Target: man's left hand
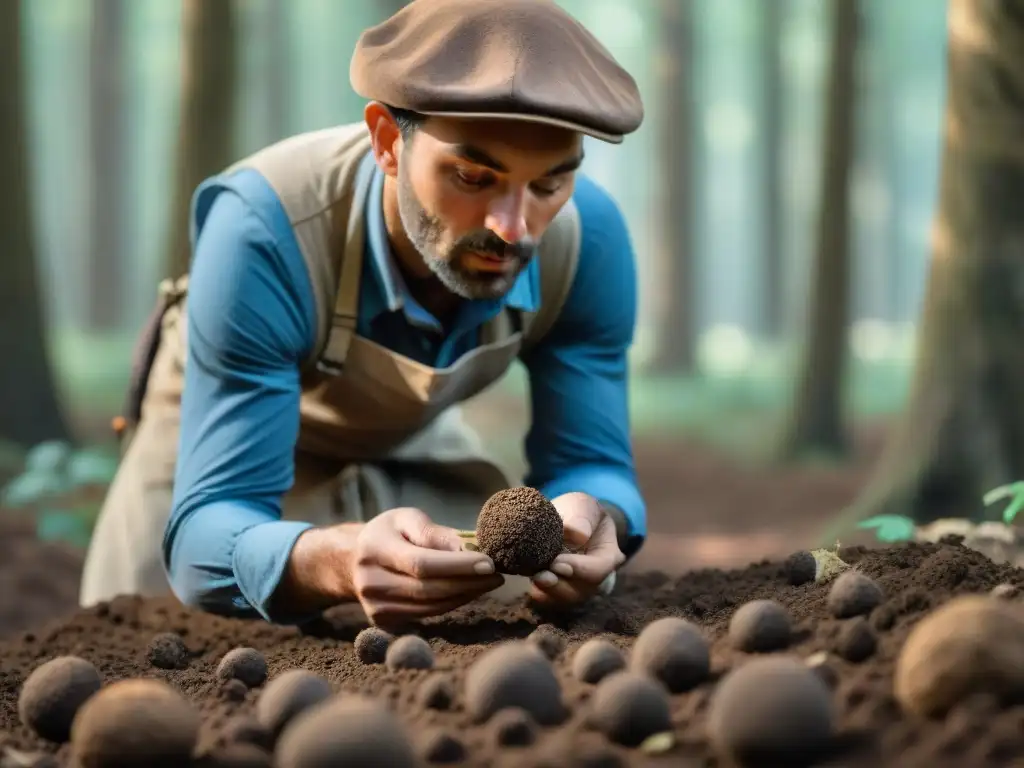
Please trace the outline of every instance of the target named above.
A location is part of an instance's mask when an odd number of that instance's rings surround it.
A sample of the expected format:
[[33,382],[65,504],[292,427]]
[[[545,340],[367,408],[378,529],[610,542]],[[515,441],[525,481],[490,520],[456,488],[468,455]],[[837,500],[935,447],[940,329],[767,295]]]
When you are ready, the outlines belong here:
[[618,545],[615,523],[594,498],[584,493],[572,492],[554,498],[552,502],[562,519],[566,545],[575,552],[557,555],[549,570],[540,572],[533,577],[530,593],[532,599],[544,604],[572,604],[584,601],[599,591],[604,583],[626,560]]

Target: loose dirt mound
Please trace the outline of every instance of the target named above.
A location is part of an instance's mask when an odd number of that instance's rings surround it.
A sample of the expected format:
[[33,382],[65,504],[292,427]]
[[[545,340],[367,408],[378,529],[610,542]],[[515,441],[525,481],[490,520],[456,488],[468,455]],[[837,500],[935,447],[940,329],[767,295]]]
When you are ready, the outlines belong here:
[[[434,650],[434,668],[391,670],[384,664],[367,665],[357,660],[352,641],[365,624],[357,613],[340,611],[304,633],[260,623],[226,620],[189,611],[166,600],[120,599],[0,645],[0,737],[9,749],[54,753],[65,766],[71,749],[42,741],[19,722],[17,703],[23,680],[40,664],[59,655],[77,655],[96,665],[106,684],[132,676],[166,680],[194,703],[203,716],[198,753],[221,748],[227,738],[261,741],[257,728],[233,716],[254,714],[261,689],[288,669],[303,668],[327,678],[336,692],[361,693],[392,705],[419,753],[478,766],[721,766],[706,730],[712,719],[750,741],[764,723],[730,724],[710,715],[715,687],[727,672],[756,659],[786,655],[807,659],[823,651],[831,656],[818,673],[831,682],[838,736],[832,740],[831,756],[820,764],[868,767],[1008,766],[1024,758],[1024,709],[974,695],[940,720],[928,721],[903,714],[893,695],[894,666],[904,639],[919,619],[957,594],[987,593],[1000,582],[1024,585],[1024,571],[993,563],[982,555],[953,543],[902,546],[891,550],[844,549],[841,556],[882,589],[883,601],[866,616],[837,619],[828,599],[831,584],[790,585],[782,563],[760,563],[738,572],[703,571],[672,579],[658,574],[633,574],[621,580],[615,594],[569,616],[544,616],[527,606],[478,605],[425,624],[420,632]],[[694,688],[667,696],[675,745],[661,754],[616,744],[588,727],[596,686],[577,681],[573,673],[574,652],[587,640],[602,637],[623,650],[627,664],[636,636],[652,621],[672,615],[696,623],[711,643],[711,674]],[[466,706],[465,681],[472,661],[500,641],[525,638],[541,624],[568,642],[553,661],[569,716],[559,725],[539,725],[520,709],[506,710],[480,726]],[[728,633],[735,610],[751,600],[774,600],[791,619],[789,647],[771,654],[743,654]],[[263,653],[269,672],[267,682],[250,691],[239,679],[219,679],[216,671],[223,656],[236,647],[250,647]],[[148,647],[155,636],[169,631],[182,636],[189,653],[184,670],[153,667]],[[666,723],[658,692],[647,689],[632,671],[610,672],[607,681],[646,700],[651,715]],[[606,716],[632,735],[644,724],[611,711]],[[254,766],[260,750],[238,747],[234,757],[244,752]],[[800,732],[781,714],[778,732]],[[760,676],[793,676],[785,665]],[[663,625],[684,634],[685,624]],[[519,665],[534,663],[520,653]]]

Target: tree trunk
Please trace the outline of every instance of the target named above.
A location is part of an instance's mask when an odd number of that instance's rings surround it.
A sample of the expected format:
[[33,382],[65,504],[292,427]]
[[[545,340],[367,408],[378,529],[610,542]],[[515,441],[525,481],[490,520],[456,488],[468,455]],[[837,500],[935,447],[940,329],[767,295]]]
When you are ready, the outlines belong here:
[[26,93],[22,55],[21,2],[0,2],[0,174],[6,191],[0,194],[0,347],[5,355],[0,370],[0,439],[28,446],[50,439],[67,439],[68,430],[63,418],[47,351],[44,311],[33,245],[33,223],[29,202],[31,198],[28,158]]
[[224,169],[233,161],[236,106],[237,67],[236,62],[237,22],[233,0],[183,0],[183,47],[181,105],[176,153],[174,194],[170,224],[170,244],[167,259],[167,276],[178,276],[188,271],[191,258],[189,219],[192,196],[197,186],[206,178]]
[[692,374],[697,366],[698,312],[694,250],[695,226],[693,187],[696,177],[694,155],[696,122],[694,115],[692,83],[693,41],[693,0],[659,0],[657,8],[661,40],[656,69],[661,102],[658,135],[661,162],[656,174],[660,185],[658,221],[662,232],[660,247],[662,259],[660,274],[663,287],[663,304],[657,324],[655,352],[649,366],[654,373]]
[[762,99],[761,111],[762,135],[761,151],[762,155],[761,190],[763,277],[762,333],[771,340],[781,340],[785,330],[785,273],[782,255],[782,235],[784,210],[781,179],[782,127],[784,111],[784,81],[782,67],[783,4],[775,0],[761,2],[759,53]]
[[1020,208],[1024,195],[1024,78],[1024,14],[1017,5],[981,0],[951,0],[949,8],[948,82],[938,216],[934,226],[931,266],[918,343],[918,355],[910,402],[889,441],[871,482],[857,503],[843,514],[846,523],[877,514],[905,514],[925,523],[944,516],[971,517],[984,513],[981,497],[995,486],[1024,478],[1024,222]]
[[126,284],[121,222],[126,206],[123,193],[125,185],[120,173],[124,161],[127,138],[125,120],[125,81],[128,69],[124,54],[125,0],[93,0],[90,45],[90,126],[91,196],[89,201],[91,229],[88,270],[83,282],[87,291],[86,324],[91,330],[106,331],[119,327]]
[[853,160],[856,86],[855,82],[858,12],[858,0],[832,0],[831,47],[821,191],[816,250],[812,276],[808,339],[798,380],[792,414],[783,442],[783,455],[790,458],[806,453],[842,454],[847,446],[842,400],[849,316],[850,245],[849,226],[850,173]]

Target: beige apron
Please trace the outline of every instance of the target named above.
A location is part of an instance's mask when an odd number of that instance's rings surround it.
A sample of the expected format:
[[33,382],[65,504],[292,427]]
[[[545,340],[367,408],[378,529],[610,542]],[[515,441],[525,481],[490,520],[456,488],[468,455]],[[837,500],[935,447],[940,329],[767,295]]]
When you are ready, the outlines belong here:
[[[421,508],[437,523],[459,529],[473,529],[480,506],[494,492],[511,484],[509,478],[465,421],[458,405],[500,379],[519,354],[523,341],[522,317],[512,309],[501,312],[481,329],[480,345],[446,369],[435,369],[395,353],[355,333],[363,255],[363,212],[370,181],[364,177],[356,184],[346,256],[341,264],[333,323],[317,368],[309,373],[300,403],[300,431],[295,453],[295,483],[282,501],[282,517],[324,525],[345,521],[365,521],[390,508],[406,505]],[[157,595],[169,592],[160,546],[170,512],[180,421],[180,402],[187,345],[185,315],[186,278],[174,285],[162,287],[174,294],[162,321],[162,338],[154,360],[140,420],[110,488],[91,541],[82,579],[79,603],[85,606],[123,594]],[[513,576],[497,594],[516,597],[528,586],[528,580]],[[558,247],[576,257],[578,234]],[[571,282],[573,268],[555,271]],[[565,287],[556,290],[564,299]]]

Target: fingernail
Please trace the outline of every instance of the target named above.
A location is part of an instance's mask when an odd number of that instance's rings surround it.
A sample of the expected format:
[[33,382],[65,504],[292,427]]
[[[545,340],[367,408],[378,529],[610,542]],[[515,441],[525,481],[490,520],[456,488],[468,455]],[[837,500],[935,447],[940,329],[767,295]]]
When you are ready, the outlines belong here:
[[558,579],[556,575],[548,571],[542,571],[533,576],[533,581],[539,585],[549,587],[556,585],[558,583]]
[[481,561],[474,566],[475,573],[479,575],[490,575],[494,573],[495,569],[493,563],[489,561]]
[[557,575],[567,579],[572,577],[574,572],[572,566],[567,563],[556,563],[552,565],[551,570]]

